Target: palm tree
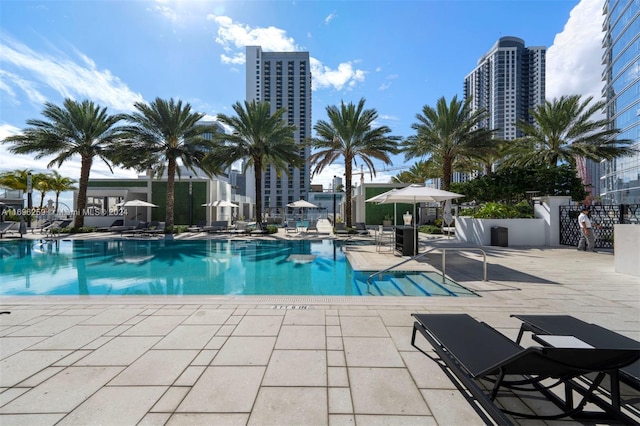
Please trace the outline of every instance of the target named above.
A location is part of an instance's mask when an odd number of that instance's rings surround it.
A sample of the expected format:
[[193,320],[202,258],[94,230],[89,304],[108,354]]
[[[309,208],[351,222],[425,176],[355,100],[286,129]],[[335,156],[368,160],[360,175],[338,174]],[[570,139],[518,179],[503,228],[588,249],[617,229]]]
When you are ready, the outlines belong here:
[[217,134],[218,147],[209,155],[209,161],[225,167],[239,160],[246,159],[245,168],[253,166],[256,192],[256,217],[259,222],[262,217],[262,174],[270,164],[278,172],[288,173],[288,166],[299,167],[304,164],[303,158],[299,155],[300,145],[296,144],[294,137],[296,126],[285,123],[283,116],[287,109],[277,109],[272,115],[269,102],[253,102],[244,101],[244,105],[237,101],[232,107],[237,115],[232,117],[222,114],[217,117],[218,121],[232,128],[232,134]]
[[195,166],[200,168],[211,177],[217,170],[206,168],[202,162],[207,151],[212,148],[207,136],[216,132],[216,127],[197,124],[206,114],[191,111],[191,106],[187,103],[183,105],[182,101],[166,100],[157,98],[149,104],[138,102],[133,105],[139,111],[126,116],[131,124],[123,127],[124,137],[119,143],[117,162],[126,168],[132,168],[138,171],[150,170],[153,176],[161,176],[166,168],[167,176],[166,213],[165,220],[166,228],[170,230],[174,223],[175,176],[181,177],[178,160],[188,169],[196,173]]
[[39,206],[40,212],[43,208],[44,204],[44,200],[47,192],[51,190],[51,179],[49,175],[44,173],[38,173],[33,176],[33,188],[40,193],[40,204]]
[[17,170],[0,173],[0,187],[3,187],[14,190],[21,190],[26,193],[27,189],[27,184],[28,174],[33,172],[29,169],[24,169],[22,170]]
[[609,160],[622,156],[635,154],[635,150],[627,145],[633,144],[631,140],[616,140],[619,130],[611,127],[609,119],[592,117],[605,108],[606,100],[592,103],[593,97],[588,97],[582,101],[580,94],[561,97],[537,106],[531,113],[533,119],[533,123],[520,120],[517,127],[526,135],[514,142],[518,151],[508,160],[508,164],[526,165],[543,163],[553,168],[558,166],[560,162],[565,162],[576,168],[576,157],[581,157],[596,161]]
[[47,102],[42,113],[45,119],[31,119],[27,121],[28,127],[21,134],[8,137],[1,142],[13,144],[8,150],[15,154],[36,154],[35,159],[39,159],[47,156],[55,156],[47,165],[48,169],[54,165],[59,166],[79,154],[81,160],[81,165],[77,203],[77,213],[75,219],[74,228],[81,228],[84,224],[84,215],[86,207],[88,181],[94,158],[102,159],[111,170],[110,160],[112,152],[111,148],[114,142],[119,136],[116,124],[123,119],[123,115],[108,115],[106,107],[102,108],[88,100],[78,102],[72,99],[65,99],[62,107]]
[[57,171],[53,170],[50,179],[50,190],[55,192],[55,214],[59,213],[58,212],[59,204],[59,197],[62,192],[78,189],[74,185],[76,181],[70,178],[61,176]]
[[396,154],[400,137],[387,135],[392,131],[388,126],[373,127],[379,115],[375,109],[364,109],[365,99],[361,98],[357,106],[352,103],[346,104],[342,101],[340,107],[334,106],[326,106],[328,121],[319,120],[314,127],[318,137],[311,139],[311,144],[317,150],[307,160],[314,165],[313,175],[321,173],[324,169],[342,157],[345,165],[345,208],[346,216],[345,221],[349,227],[352,223],[351,194],[353,166],[359,158],[368,168],[371,176],[377,175],[373,160],[381,161],[386,165],[392,165],[390,154]]
[[419,161],[413,164],[409,169],[402,172],[391,178],[393,183],[400,183],[423,184],[428,180],[439,176],[439,167],[432,162],[428,160],[426,161]]
[[416,135],[411,136],[402,143],[406,159],[430,155],[434,162],[441,164],[442,169],[443,189],[449,191],[454,163],[471,157],[492,148],[495,143],[492,139],[493,130],[481,127],[482,122],[486,119],[486,112],[482,110],[473,111],[471,105],[471,97],[464,101],[459,101],[455,95],[448,105],[444,96],[438,100],[435,108],[425,105],[421,114],[416,115],[418,122],[412,124],[412,129],[416,130]]

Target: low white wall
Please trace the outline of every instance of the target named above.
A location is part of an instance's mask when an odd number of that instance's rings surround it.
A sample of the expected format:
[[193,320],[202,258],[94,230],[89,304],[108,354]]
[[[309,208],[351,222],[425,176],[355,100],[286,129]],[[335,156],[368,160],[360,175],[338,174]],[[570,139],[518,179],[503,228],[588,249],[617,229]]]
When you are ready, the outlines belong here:
[[496,226],[508,228],[508,246],[515,246],[523,245],[532,246],[544,246],[546,242],[545,219],[475,219],[470,217],[460,216],[456,218],[456,239],[474,244],[487,246],[491,244],[491,228]]
[[634,224],[614,224],[614,264],[615,272],[636,276],[640,277],[640,225]]

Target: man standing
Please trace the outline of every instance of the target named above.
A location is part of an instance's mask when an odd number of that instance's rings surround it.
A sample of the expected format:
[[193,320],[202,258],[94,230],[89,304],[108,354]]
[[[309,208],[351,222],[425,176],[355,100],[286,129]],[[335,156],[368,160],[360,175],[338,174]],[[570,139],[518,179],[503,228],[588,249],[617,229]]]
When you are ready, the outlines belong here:
[[578,223],[581,232],[581,236],[578,245],[578,250],[594,251],[595,238],[593,230],[591,221],[588,215],[589,211],[589,206],[583,206],[580,214],[578,217]]

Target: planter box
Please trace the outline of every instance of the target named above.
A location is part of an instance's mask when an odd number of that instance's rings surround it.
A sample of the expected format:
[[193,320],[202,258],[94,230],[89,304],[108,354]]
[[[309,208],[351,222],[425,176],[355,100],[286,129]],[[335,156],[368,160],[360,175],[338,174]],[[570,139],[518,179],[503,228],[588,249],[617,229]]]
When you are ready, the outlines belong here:
[[546,246],[545,238],[546,234],[544,219],[477,219],[461,216],[456,218],[456,238],[461,241],[483,246],[489,246],[491,243],[491,227],[504,227],[508,229],[508,246]]

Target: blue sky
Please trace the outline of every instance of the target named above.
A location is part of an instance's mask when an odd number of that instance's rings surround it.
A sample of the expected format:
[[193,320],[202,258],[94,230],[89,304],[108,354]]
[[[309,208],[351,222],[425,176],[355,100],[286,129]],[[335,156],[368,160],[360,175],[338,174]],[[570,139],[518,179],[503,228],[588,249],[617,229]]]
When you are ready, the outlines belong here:
[[[434,105],[438,97],[462,97],[463,78],[476,66],[478,60],[503,35],[523,38],[527,46],[548,46],[547,99],[572,93],[600,96],[601,80],[602,0],[546,0],[302,1],[224,1],[168,0],[164,1],[120,0],[69,1],[1,0],[0,5],[0,139],[20,131],[28,118],[39,118],[44,101],[59,103],[67,96],[80,100],[87,98],[107,107],[111,113],[131,111],[135,101],[152,101],[155,97],[180,99],[191,104],[194,109],[213,117],[219,113],[231,113],[231,105],[245,97],[244,46],[258,44],[271,51],[302,50],[311,52],[313,80],[313,122],[325,118],[325,106],[367,98],[367,106],[380,112],[379,124],[388,125],[396,136],[410,136],[412,123],[424,105]],[[28,168],[43,172],[48,161],[8,154],[5,146],[0,146],[0,171]],[[113,176],[104,165],[96,162],[92,177],[136,176],[132,171],[116,170]],[[343,173],[339,163],[314,179],[314,183],[327,183],[331,176]],[[61,174],[78,179],[79,165],[76,160],[60,168]],[[375,181],[386,181],[401,170],[381,170]],[[414,164],[400,156],[394,158],[395,168]]]

